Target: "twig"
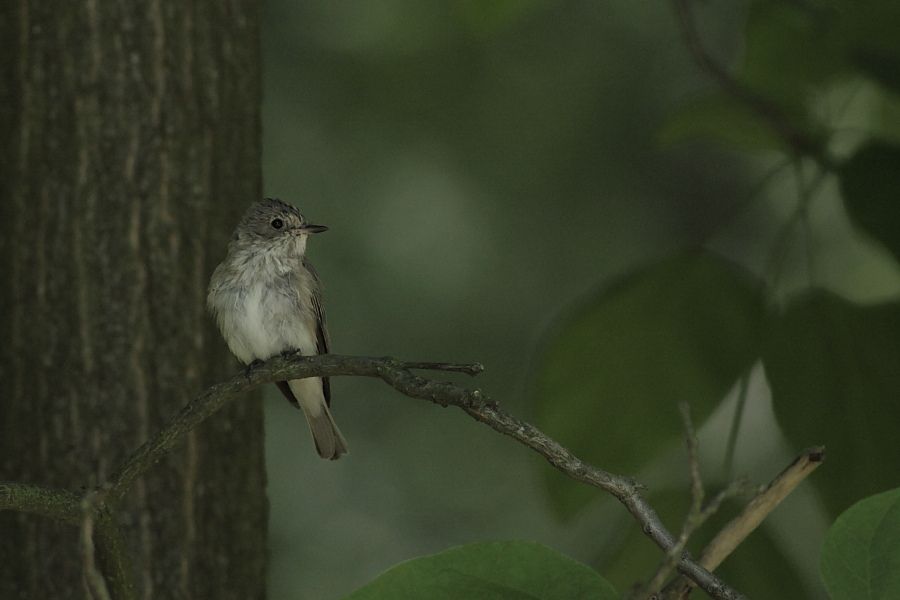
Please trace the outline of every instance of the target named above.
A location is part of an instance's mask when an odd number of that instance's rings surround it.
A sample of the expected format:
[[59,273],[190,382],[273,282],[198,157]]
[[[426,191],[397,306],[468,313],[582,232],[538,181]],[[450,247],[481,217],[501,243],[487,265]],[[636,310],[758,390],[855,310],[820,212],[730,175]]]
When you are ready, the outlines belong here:
[[698,454],[698,441],[691,417],[689,405],[685,402],[681,402],[679,408],[686,434],[686,443],[691,483],[691,495],[692,501],[689,513],[689,518],[685,525],[687,530],[689,522],[700,517],[705,494],[701,475]]
[[14,482],[0,482],[0,511],[7,510],[12,510],[44,516],[58,521],[76,525],[80,523],[81,513],[79,506],[80,498],[67,490],[50,488],[37,485]]
[[[821,446],[805,450],[783,471],[757,493],[740,514],[725,526],[705,548],[698,562],[705,568],[711,571],[715,570],[799,484],[823,462],[825,457],[825,448]],[[692,582],[680,578],[665,588],[664,598],[684,598],[694,586]]]
[[474,376],[479,374],[484,371],[484,366],[480,363],[456,364],[428,362],[405,362],[403,364],[405,369],[426,370],[433,370],[451,372],[459,372]]
[[833,170],[833,161],[827,155],[823,144],[796,127],[778,105],[753,90],[734,78],[729,72],[712,58],[705,48],[696,27],[690,5],[690,0],[672,0],[680,23],[685,43],[694,60],[700,68],[709,74],[724,91],[756,113],[765,121],[797,156],[808,156],[814,159],[826,170]]
[[700,471],[700,465],[698,455],[698,442],[690,413],[690,406],[686,403],[680,403],[679,407],[684,425],[691,486],[691,505],[686,516],[677,542],[667,553],[654,575],[640,593],[641,597],[655,598],[673,571],[684,553],[689,537],[714,514],[718,511],[724,501],[745,491],[748,484],[743,480],[738,480],[731,483],[718,493],[704,506],[705,493]]
[[700,470],[698,455],[698,443],[690,413],[690,406],[683,401],[679,406],[685,432],[685,437],[691,486],[691,504],[684,520],[680,534],[676,542],[666,553],[655,573],[640,593],[640,597],[655,597],[671,574],[685,550],[689,537],[699,525],[704,497],[704,490]]
[[752,489],[749,481],[745,478],[738,478],[730,483],[716,494],[704,507],[701,516],[703,522],[717,512],[725,501],[734,497],[749,493]]
[[[409,373],[409,368],[465,372],[475,375],[483,369],[481,364],[405,363],[386,356],[377,358],[327,355],[309,357],[296,354],[277,357],[251,367],[242,375],[234,376],[228,381],[214,385],[190,402],[156,435],[136,450],[110,478],[108,502],[113,505],[122,498],[134,481],[169,452],[184,435],[219,410],[237,395],[266,383],[310,376],[334,376],[343,375],[377,377],[389,382],[387,376],[394,373],[394,387],[409,396],[437,401],[436,397],[447,399],[446,403],[458,402],[468,394],[479,394],[449,383],[422,379]],[[411,377],[421,384],[412,387],[407,382]]]

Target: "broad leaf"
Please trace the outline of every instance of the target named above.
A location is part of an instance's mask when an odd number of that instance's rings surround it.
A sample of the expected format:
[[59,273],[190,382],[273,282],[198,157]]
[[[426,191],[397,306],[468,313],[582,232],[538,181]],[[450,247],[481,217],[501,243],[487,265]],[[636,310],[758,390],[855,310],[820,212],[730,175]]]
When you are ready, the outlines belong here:
[[823,547],[821,562],[821,574],[832,600],[894,600],[900,597],[900,488],[863,499],[843,513],[830,528]]
[[900,304],[892,303],[869,307],[857,306],[828,293],[818,292],[800,299],[782,315],[772,319],[767,328],[763,360],[772,391],[776,415],[791,442],[798,448],[824,443],[828,452],[827,463],[811,479],[820,489],[832,514],[837,514],[861,496],[898,485],[900,476],[896,469],[898,425],[900,421]]
[[[596,294],[574,317],[568,320],[546,348],[537,381],[537,420],[540,426],[583,459],[613,470],[632,474],[664,448],[683,436],[676,403],[684,400],[691,405],[698,424],[708,415],[738,378],[758,356],[758,334],[762,313],[758,282],[731,263],[705,252],[671,259],[632,274]],[[548,484],[554,504],[563,516],[572,514],[598,493],[548,470]]]
[[846,208],[853,221],[869,234],[881,242],[896,258],[900,259],[900,146],[878,142],[874,142],[860,149],[842,168],[840,172],[841,188]]
[[618,600],[619,595],[613,587],[594,570],[547,547],[533,542],[491,542],[465,545],[433,555],[414,559],[391,568],[372,582],[348,596],[347,600],[456,600],[460,598],[502,600],[555,600],[561,598],[601,600]]

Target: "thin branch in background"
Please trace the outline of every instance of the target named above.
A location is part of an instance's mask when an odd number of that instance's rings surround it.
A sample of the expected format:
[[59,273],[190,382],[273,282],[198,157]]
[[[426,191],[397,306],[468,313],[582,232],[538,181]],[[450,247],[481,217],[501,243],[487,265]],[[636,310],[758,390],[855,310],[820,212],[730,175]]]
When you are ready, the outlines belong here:
[[96,511],[103,501],[100,490],[93,490],[88,492],[80,502],[82,515],[80,527],[80,545],[84,577],[90,594],[93,600],[112,600],[105,578],[97,567],[94,540],[94,527]]
[[764,274],[768,275],[770,290],[776,290],[781,279],[785,264],[787,263],[788,247],[788,243],[791,239],[791,235],[795,227],[801,222],[803,211],[799,204],[791,213],[787,220],[782,225],[777,234],[764,269]]
[[693,424],[690,411],[690,406],[685,402],[680,402],[679,409],[686,434],[686,443],[690,476],[691,484],[691,496],[692,500],[689,515],[690,518],[686,522],[694,520],[700,516],[703,504],[705,494],[701,476],[699,459],[698,454],[698,439]]
[[787,245],[795,228],[798,224],[802,226],[811,202],[817,197],[816,193],[826,180],[828,172],[820,169],[808,185],[804,185],[799,175],[799,163],[794,166],[798,169],[797,182],[798,197],[796,206],[778,232],[768,256],[764,270],[770,282],[770,289],[776,289],[781,277],[787,256]]
[[[763,521],[790,493],[825,460],[825,448],[820,446],[805,450],[783,471],[757,493],[740,514],[727,524],[713,539],[704,550],[699,560],[700,564],[711,571],[715,570]],[[692,582],[680,576],[665,588],[661,597],[669,599],[685,599],[694,586]]]
[[814,286],[816,278],[815,273],[814,248],[815,244],[810,217],[810,208],[816,189],[824,180],[824,176],[820,173],[819,179],[813,182],[807,183],[802,171],[802,165],[796,167],[796,177],[800,201],[801,217],[801,226],[803,230],[804,245],[808,283],[810,287]]
[[749,390],[750,376],[753,368],[752,364],[740,379],[738,395],[727,442],[723,470],[725,475],[725,479],[730,479],[732,475],[737,441],[741,426]]
[[808,156],[814,159],[826,170],[833,170],[833,162],[827,154],[823,144],[795,126],[779,106],[737,80],[723,67],[713,59],[706,49],[697,30],[689,0],[672,0],[686,45],[696,64],[716,82],[721,89],[760,116],[785,143],[797,157]]
[[766,189],[778,175],[793,163],[793,159],[789,157],[783,157],[768,168],[756,181],[752,183],[749,189],[737,202],[731,214],[711,232],[704,243],[706,245],[712,244],[718,235],[722,235],[742,214],[747,212],[757,199],[761,198]]

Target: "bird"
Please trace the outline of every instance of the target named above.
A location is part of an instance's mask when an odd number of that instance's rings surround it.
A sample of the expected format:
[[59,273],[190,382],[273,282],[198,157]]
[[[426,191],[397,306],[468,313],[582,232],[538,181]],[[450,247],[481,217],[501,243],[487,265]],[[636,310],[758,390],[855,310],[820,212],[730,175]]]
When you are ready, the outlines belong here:
[[[322,288],[318,274],[305,255],[309,236],[328,230],[327,226],[310,224],[295,206],[276,198],[266,198],[252,204],[243,215],[228,244],[225,258],[215,269],[210,280],[207,305],[233,355],[247,366],[281,354],[298,351],[303,355],[328,354],[330,344],[322,298]],[[277,382],[278,389],[294,405],[302,410],[306,418],[318,455],[324,459],[337,459],[347,453],[347,444],[335,422],[330,409],[331,391],[328,377],[310,377]]]

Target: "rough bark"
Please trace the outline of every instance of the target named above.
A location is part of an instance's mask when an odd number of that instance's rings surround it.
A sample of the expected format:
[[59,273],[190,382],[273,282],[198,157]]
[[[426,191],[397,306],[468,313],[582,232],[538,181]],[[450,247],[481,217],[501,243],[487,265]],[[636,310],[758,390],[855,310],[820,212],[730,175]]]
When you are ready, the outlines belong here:
[[[0,34],[5,50],[0,61],[0,195],[0,257],[3,279],[0,294],[0,479],[64,487],[81,494],[80,487],[101,484],[121,461],[209,383],[220,379],[234,367],[204,310],[206,282],[242,209],[260,194],[260,59],[258,45],[258,4],[252,0],[176,2],[75,1],[37,3],[18,0],[0,7]],[[232,404],[192,434],[133,489],[125,500],[123,526],[141,598],[260,598],[264,597],[266,506],[261,404],[258,398]],[[37,516],[0,512],[0,598],[86,598],[76,528]]]

